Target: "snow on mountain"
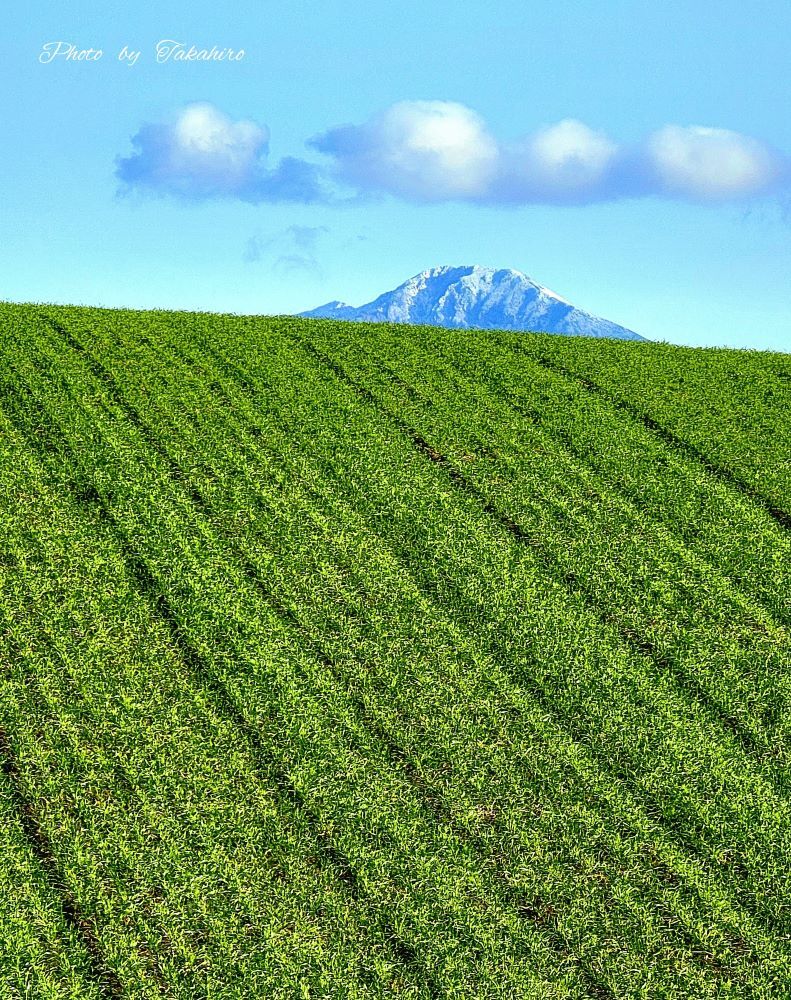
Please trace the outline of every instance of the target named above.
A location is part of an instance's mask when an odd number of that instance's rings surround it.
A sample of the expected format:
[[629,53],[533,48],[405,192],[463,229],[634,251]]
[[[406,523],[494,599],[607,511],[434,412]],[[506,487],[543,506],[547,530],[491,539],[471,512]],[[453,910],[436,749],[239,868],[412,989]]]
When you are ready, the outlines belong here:
[[460,328],[502,329],[636,340],[646,339],[632,331],[576,308],[567,301],[519,271],[508,269],[496,269],[476,266],[445,266],[432,268],[412,277],[398,287],[357,308],[335,301],[298,315],[305,317],[344,319],[358,321],[421,324]]

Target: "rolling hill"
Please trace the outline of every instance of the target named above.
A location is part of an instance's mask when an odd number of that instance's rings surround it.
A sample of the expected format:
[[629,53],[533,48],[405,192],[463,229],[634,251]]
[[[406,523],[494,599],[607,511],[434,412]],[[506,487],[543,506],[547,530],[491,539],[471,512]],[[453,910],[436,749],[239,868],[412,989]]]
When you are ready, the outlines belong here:
[[308,318],[325,318],[363,322],[384,322],[434,325],[452,328],[469,328],[535,331],[581,336],[635,340],[645,339],[630,330],[578,308],[518,270],[473,266],[443,266],[432,268],[414,276],[395,289],[360,307],[353,307],[337,300],[299,315]]
[[563,998],[783,998],[791,981],[789,698],[791,691],[791,358],[780,355],[504,332],[266,317],[5,305],[0,307],[0,992],[3,998]]

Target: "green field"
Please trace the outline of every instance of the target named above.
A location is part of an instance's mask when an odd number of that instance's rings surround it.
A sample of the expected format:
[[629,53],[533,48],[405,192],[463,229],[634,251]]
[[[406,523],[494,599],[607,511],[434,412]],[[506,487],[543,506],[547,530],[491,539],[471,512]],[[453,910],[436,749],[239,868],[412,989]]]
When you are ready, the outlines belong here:
[[8,998],[549,998],[783,998],[791,997],[791,356],[561,337],[239,316],[2,305],[0,323],[0,1000]]

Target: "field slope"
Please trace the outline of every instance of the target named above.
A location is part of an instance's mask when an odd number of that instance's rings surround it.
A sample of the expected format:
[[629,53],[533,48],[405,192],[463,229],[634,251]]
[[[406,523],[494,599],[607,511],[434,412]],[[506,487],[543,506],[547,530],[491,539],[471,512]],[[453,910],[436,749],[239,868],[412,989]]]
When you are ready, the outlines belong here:
[[0,999],[237,998],[785,998],[791,994],[791,772],[791,357],[532,335],[270,318],[2,305],[0,329]]

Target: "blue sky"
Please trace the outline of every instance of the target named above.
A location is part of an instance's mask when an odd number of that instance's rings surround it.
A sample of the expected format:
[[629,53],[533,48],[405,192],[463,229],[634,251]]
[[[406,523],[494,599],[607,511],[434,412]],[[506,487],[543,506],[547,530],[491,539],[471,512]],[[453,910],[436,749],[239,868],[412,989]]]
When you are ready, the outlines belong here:
[[[199,0],[130,6],[105,0],[64,5],[45,2],[4,12],[2,109],[6,140],[0,162],[0,295],[3,299],[256,312],[293,312],[337,298],[359,305],[430,265],[471,263],[518,268],[578,305],[652,338],[687,344],[744,346],[791,351],[791,169],[791,119],[786,108],[791,9],[785,2],[656,3],[491,2],[485,5],[368,2],[211,5]],[[242,61],[156,63],[155,44],[164,38],[202,49],[245,49]],[[39,61],[44,44],[61,41],[104,51],[98,62]],[[123,46],[142,52],[135,66],[116,59]]]

